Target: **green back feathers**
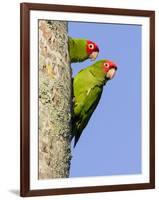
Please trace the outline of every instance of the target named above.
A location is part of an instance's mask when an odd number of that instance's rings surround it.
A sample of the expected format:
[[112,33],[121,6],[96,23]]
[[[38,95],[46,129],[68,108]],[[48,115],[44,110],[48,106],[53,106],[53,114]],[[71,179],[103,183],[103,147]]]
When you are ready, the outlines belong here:
[[93,77],[96,81],[96,84],[98,81],[98,85],[101,84],[99,85],[104,85],[106,80],[106,74],[104,73],[102,65],[106,60],[100,60],[96,62],[92,65],[86,68],[89,72],[90,73],[91,73]]
[[69,36],[68,45],[70,57],[71,62],[81,62],[87,59],[88,57],[88,55],[86,49],[87,40],[86,39],[70,38]]
[[84,93],[88,93],[87,92],[90,88],[96,86],[94,85],[98,85],[100,87],[104,85],[105,85],[107,78],[106,80],[106,75],[103,71],[102,67],[102,63],[106,60],[102,60],[98,61],[92,65],[86,68],[81,70],[74,78],[73,85],[73,90],[75,98],[81,101],[81,95],[83,95],[82,99],[83,98],[85,98]]

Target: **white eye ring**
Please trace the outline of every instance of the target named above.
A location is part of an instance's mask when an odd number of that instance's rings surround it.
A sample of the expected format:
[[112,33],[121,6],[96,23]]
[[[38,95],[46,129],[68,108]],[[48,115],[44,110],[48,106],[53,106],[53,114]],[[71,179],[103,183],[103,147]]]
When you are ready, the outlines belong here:
[[107,69],[109,67],[109,63],[104,63],[104,65]]
[[90,44],[88,45],[89,49],[94,49],[94,44]]

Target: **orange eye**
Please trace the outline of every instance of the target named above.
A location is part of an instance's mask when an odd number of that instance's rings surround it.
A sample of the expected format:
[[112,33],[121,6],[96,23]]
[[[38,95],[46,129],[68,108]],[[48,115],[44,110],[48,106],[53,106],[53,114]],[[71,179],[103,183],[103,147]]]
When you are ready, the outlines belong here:
[[104,63],[104,66],[107,68],[109,68],[109,63]]
[[88,44],[89,49],[94,49],[94,44]]

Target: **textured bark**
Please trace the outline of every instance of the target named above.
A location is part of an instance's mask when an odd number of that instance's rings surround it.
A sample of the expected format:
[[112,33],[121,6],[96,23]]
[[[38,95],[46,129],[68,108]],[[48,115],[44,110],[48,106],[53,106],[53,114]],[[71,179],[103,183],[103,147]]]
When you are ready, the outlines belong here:
[[68,50],[67,22],[39,20],[39,179],[43,179],[60,178],[69,177],[69,173],[71,156],[70,140],[71,130],[71,71]]

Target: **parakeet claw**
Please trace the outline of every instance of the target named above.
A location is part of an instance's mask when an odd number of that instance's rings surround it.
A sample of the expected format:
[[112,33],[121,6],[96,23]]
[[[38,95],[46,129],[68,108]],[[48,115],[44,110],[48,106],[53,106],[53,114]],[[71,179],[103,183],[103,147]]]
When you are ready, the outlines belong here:
[[95,51],[97,52],[92,52],[89,57],[91,60],[92,61],[94,61],[97,57],[99,53],[100,52]]

